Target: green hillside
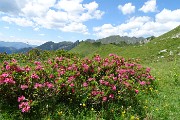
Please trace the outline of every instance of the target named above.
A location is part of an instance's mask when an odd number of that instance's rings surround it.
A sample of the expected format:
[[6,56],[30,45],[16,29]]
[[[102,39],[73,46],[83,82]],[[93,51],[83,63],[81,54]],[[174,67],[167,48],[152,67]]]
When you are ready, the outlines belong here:
[[158,37],[159,40],[169,39],[176,38],[180,38],[180,24],[179,26],[168,32]]
[[180,38],[176,38],[172,36],[178,36],[180,33],[180,27],[178,27],[161,36],[154,39],[148,43],[139,45],[132,45],[120,47],[117,45],[109,44],[103,45],[105,44],[100,44],[85,42],[81,42],[77,47],[73,48],[70,52],[75,52],[79,54],[83,57],[91,57],[95,54],[99,54],[104,57],[108,55],[109,53],[113,53],[117,54],[126,58],[139,58],[143,60],[160,61],[158,60],[165,59],[170,60],[176,56],[179,57],[180,51]]
[[122,36],[116,35],[112,35],[114,36],[111,36],[97,40],[97,41],[102,43],[103,44],[115,43],[118,44],[122,42],[129,43],[134,43],[132,44],[137,43],[144,41],[146,39],[142,37],[137,38],[135,37]]

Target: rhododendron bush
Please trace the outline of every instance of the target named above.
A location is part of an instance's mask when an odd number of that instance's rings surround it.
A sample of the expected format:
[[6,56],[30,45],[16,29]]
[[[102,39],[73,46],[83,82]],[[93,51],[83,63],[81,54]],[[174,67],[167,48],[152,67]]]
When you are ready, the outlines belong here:
[[122,57],[112,54],[111,54],[106,58],[102,58],[98,55],[96,55],[91,59],[81,59],[77,57],[68,58],[61,56],[52,58],[42,61],[35,61],[31,60],[26,64],[21,64],[15,59],[4,61],[1,66],[0,75],[0,85],[1,101],[11,104],[15,104],[19,110],[23,113],[31,113],[31,111],[35,111],[40,108],[45,108],[49,105],[53,105],[47,107],[52,107],[60,102],[63,102],[68,104],[73,103],[72,105],[82,105],[82,104],[88,108],[93,108],[97,110],[99,109],[99,106],[108,106],[109,103],[118,101],[117,102],[123,105],[129,105],[129,103],[138,104],[137,95],[143,91],[150,92],[150,88],[152,88],[154,83],[154,77],[150,73],[150,68],[145,68],[140,65],[134,61],[130,60],[126,60]]

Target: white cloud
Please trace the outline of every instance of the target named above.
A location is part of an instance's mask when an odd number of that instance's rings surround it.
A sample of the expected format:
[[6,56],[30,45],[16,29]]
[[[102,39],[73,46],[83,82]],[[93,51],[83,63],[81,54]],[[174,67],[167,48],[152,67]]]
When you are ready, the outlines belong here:
[[84,6],[87,11],[88,9],[88,12],[92,12],[96,10],[98,8],[98,4],[94,1],[95,2],[92,2],[88,4],[84,4],[83,6]]
[[123,6],[121,5],[118,6],[119,11],[120,9],[124,15],[133,13],[134,11],[135,13],[135,6],[132,5],[132,3],[128,3]]
[[[83,0],[23,0],[25,1],[17,0],[12,0],[12,2],[16,3],[14,9],[11,7],[12,8],[11,12],[13,12],[15,8],[18,12],[15,17],[10,13],[0,9],[5,14],[2,18],[2,20],[10,23],[14,23],[18,25],[26,27],[27,26],[32,26],[36,32],[37,29],[38,28],[57,29],[68,32],[75,32],[87,34],[88,30],[84,23],[85,22],[91,19],[99,19],[103,16],[104,12],[99,10],[98,9],[99,5],[95,1],[90,3],[82,4]],[[7,6],[11,4],[8,2],[4,2],[3,1],[2,6]],[[80,26],[75,26],[75,25],[79,25]],[[72,28],[69,27],[72,26]]]
[[99,27],[95,27],[94,26],[93,31],[96,32],[96,36],[98,36],[100,38],[107,37],[111,35],[115,35],[119,34],[118,31],[119,33],[118,28],[119,27],[115,27],[110,24],[105,24]]
[[88,30],[86,26],[81,23],[72,22],[74,23],[72,23],[67,25],[62,28],[59,29],[65,32],[76,32],[86,34],[88,34]]
[[21,10],[26,16],[31,17],[43,17],[49,9],[51,7],[53,7],[56,1],[57,0],[29,0]]
[[149,0],[146,2],[145,3],[139,10],[145,12],[145,13],[150,12],[155,12],[157,10],[156,1],[157,0]]
[[3,15],[2,20],[9,23],[14,23],[20,26],[26,27],[31,26],[35,25],[34,24],[32,21],[28,20],[25,18],[19,18],[18,16],[18,18],[6,16],[4,16]]
[[134,37],[132,36],[139,37],[146,37],[154,35],[154,36],[158,36],[180,25],[180,16],[176,15],[179,14],[180,10],[180,9],[175,10],[173,11],[165,9],[160,12],[161,13],[156,14],[155,19],[151,18],[147,16],[133,17],[126,21],[126,22],[116,26],[114,26],[110,24],[105,24],[101,26],[97,27],[94,27],[93,30],[94,31],[96,36],[99,38],[107,37],[111,35],[129,36]]
[[73,14],[78,14],[83,12],[84,10],[84,9],[81,3],[83,1],[81,0],[61,0],[57,3],[56,7],[57,9],[66,11],[67,12]]
[[162,11],[155,16],[157,22],[161,23],[165,23],[171,21],[177,22],[176,21],[180,22],[180,9],[179,9],[172,11],[167,9],[163,9]]

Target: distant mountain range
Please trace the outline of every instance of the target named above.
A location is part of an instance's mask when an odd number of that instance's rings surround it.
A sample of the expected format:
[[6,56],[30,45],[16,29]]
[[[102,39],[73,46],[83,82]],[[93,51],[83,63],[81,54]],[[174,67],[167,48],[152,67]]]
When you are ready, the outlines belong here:
[[112,36],[111,36],[104,38],[96,40],[90,39],[84,40],[87,42],[93,43],[96,42],[100,42],[102,44],[111,44],[111,43],[115,44],[119,44],[124,43],[129,44],[144,43],[149,42],[152,38],[156,38],[153,36],[147,38],[139,37],[138,38],[136,37],[120,36],[118,35],[114,35]]
[[[25,43],[19,42],[8,42],[0,41],[0,52],[5,52],[9,54],[12,53],[25,53],[34,48],[40,49],[43,50],[57,50],[59,49],[70,50],[72,49],[81,43],[78,39],[76,42],[69,42],[65,41],[57,43],[55,43],[51,41],[45,43],[39,46],[31,45]],[[147,38],[139,37],[131,37],[125,36],[113,35],[108,37],[96,40],[90,39],[85,40],[86,42],[98,44],[98,43],[103,44],[116,44],[120,45],[133,44],[141,44],[146,43],[152,40],[153,39],[155,39],[155,37],[153,36]],[[173,37],[179,36],[179,34],[172,36]]]
[[65,41],[57,43],[51,42],[53,41],[47,42],[41,45],[36,47],[37,48],[43,50],[56,50],[60,49],[69,50],[73,48],[79,44],[79,40],[77,40],[77,41],[73,43],[74,42],[69,42]]
[[67,42],[65,41],[57,43],[51,42],[53,41],[47,42],[39,46],[30,45],[20,42],[8,42],[0,41],[0,53],[2,53],[6,52],[7,54],[16,53],[25,53],[34,48],[40,49],[43,50],[56,50],[60,49],[69,50],[73,48],[79,44],[79,40],[77,40],[77,41],[73,43],[74,42]]
[[8,42],[0,41],[0,47],[14,47],[15,49],[19,49],[31,47],[36,47],[36,45],[31,45],[21,42]]
[[115,36],[111,36],[97,40],[97,42],[101,42],[102,44],[106,44],[113,43],[118,44],[122,42],[126,42],[128,44],[133,44],[142,42],[146,40],[146,39],[142,37],[137,38],[135,37],[131,37],[125,36],[113,35]]
[[0,41],[0,53],[2,53],[7,52],[5,53],[9,54],[13,53],[21,49],[28,48],[28,47],[32,48],[37,47],[35,45],[31,45],[21,42],[10,42]]

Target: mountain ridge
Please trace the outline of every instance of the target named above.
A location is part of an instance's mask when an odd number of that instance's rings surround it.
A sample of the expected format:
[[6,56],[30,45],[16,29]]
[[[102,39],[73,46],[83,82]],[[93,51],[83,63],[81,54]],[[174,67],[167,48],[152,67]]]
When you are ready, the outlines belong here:
[[36,45],[32,45],[22,42],[12,42],[0,41],[0,47],[13,47],[17,49],[27,48],[28,47],[36,47]]

